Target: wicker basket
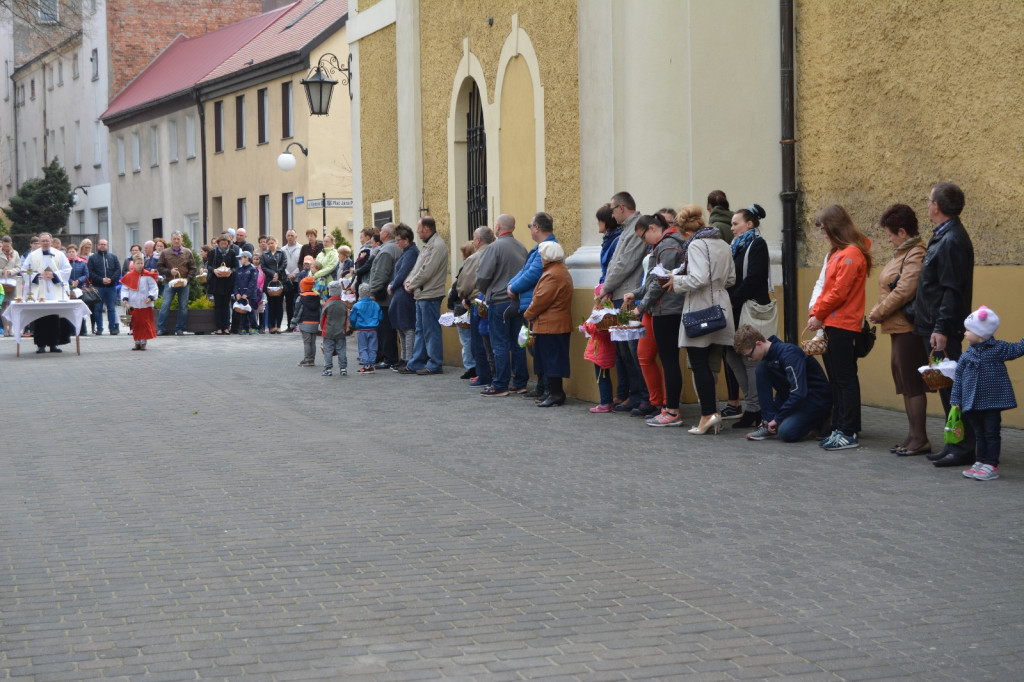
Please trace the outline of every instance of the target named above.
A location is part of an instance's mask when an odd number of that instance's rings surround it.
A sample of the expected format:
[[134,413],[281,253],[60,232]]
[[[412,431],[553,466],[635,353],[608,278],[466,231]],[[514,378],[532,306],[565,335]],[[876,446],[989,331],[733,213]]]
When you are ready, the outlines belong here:
[[816,335],[809,339],[801,339],[800,346],[808,356],[816,355],[823,355],[827,350],[827,335],[818,338],[814,330],[806,329],[804,335],[807,331],[811,331]]
[[244,304],[240,302],[236,301],[232,308],[234,312],[241,314],[248,313],[252,311],[251,306]]
[[953,380],[946,376],[939,369],[929,369],[921,372],[922,377],[929,389],[936,391],[942,389],[951,388],[953,384]]
[[197,282],[201,284],[205,284],[207,280],[208,275],[206,270],[202,270],[195,278]]
[[267,297],[279,297],[283,295],[284,288],[279,284],[273,285],[267,285],[266,291]]
[[617,316],[614,314],[608,313],[600,321],[595,324],[596,331],[608,331],[610,328],[619,324]]
[[488,318],[488,308],[487,304],[483,300],[479,300],[477,304],[477,312],[479,317],[484,319]]
[[221,266],[215,269],[214,272],[215,275],[220,278],[226,278],[231,276],[232,272],[233,271],[229,268]]
[[188,283],[188,280],[184,278],[177,278],[170,280],[168,286],[176,289],[185,287]]

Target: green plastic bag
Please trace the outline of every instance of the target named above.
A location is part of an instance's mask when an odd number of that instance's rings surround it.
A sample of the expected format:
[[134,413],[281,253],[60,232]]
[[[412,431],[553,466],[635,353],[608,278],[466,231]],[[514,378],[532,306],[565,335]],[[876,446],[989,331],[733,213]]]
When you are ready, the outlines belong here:
[[964,438],[964,427],[961,409],[957,406],[951,406],[944,431],[944,441],[948,444],[956,444],[961,442]]

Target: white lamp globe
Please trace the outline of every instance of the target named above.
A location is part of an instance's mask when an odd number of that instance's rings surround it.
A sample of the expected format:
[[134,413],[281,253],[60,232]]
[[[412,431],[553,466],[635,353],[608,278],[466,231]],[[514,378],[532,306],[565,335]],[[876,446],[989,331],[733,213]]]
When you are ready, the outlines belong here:
[[296,165],[296,159],[292,153],[286,151],[277,157],[277,164],[282,171],[290,171],[294,169]]

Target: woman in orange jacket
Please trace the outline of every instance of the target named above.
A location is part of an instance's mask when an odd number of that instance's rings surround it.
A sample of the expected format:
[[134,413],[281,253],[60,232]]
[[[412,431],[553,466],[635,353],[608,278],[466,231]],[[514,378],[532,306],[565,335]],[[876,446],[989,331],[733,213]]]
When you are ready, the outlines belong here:
[[827,450],[839,450],[859,447],[858,433],[861,429],[861,406],[855,340],[862,329],[865,311],[866,280],[871,267],[870,242],[854,225],[851,217],[842,206],[835,204],[819,211],[814,224],[829,241],[830,249],[825,271],[824,285],[810,312],[808,328],[814,330],[825,328],[828,339],[828,349],[823,357],[825,368],[831,382],[833,398],[833,430],[831,435],[819,444]]

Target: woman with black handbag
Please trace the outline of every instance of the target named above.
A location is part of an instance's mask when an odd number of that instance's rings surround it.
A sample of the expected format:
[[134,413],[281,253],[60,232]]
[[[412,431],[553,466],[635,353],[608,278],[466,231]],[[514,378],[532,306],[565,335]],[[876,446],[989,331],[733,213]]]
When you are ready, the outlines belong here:
[[895,251],[894,256],[880,273],[878,301],[868,315],[869,321],[881,325],[881,332],[891,336],[891,370],[897,394],[902,394],[910,430],[904,440],[889,449],[900,457],[932,453],[926,430],[927,402],[927,387],[917,368],[928,364],[927,353],[907,316],[905,306],[915,300],[920,269],[927,249],[920,236],[918,220],[912,208],[904,204],[894,204],[884,211],[879,221]]
[[[777,310],[770,295],[770,259],[766,241],[762,238],[758,229],[760,222],[766,215],[765,211],[759,204],[753,204],[749,207],[738,210],[732,215],[731,228],[733,235],[731,247],[737,280],[728,290],[736,327],[746,323],[755,327],[766,339],[777,333]],[[761,421],[755,373],[758,363],[741,356],[730,346],[725,349],[725,361],[731,369],[744,396],[743,416],[733,424],[733,428],[757,427]],[[722,412],[724,418],[735,415],[739,405],[738,396],[730,396],[729,405]],[[727,410],[733,413],[727,417]],[[752,318],[740,320],[745,316]]]
[[712,430],[716,435],[721,427],[722,419],[717,410],[717,397],[714,375],[708,362],[713,345],[730,346],[735,333],[735,324],[727,288],[735,283],[735,268],[730,247],[722,238],[717,227],[704,227],[700,206],[687,206],[679,211],[680,216],[691,213],[695,207],[700,227],[684,245],[686,265],[683,274],[673,277],[667,284],[675,293],[686,293],[678,339],[679,346],[687,349],[702,413],[699,424],[688,431],[698,436]]
[[866,279],[871,267],[870,242],[855,226],[848,212],[840,205],[834,204],[820,211],[816,216],[815,225],[829,242],[829,251],[823,287],[812,308],[807,327],[812,330],[825,329],[828,345],[823,358],[826,371],[832,386],[833,400],[833,432],[818,444],[828,451],[859,447],[858,433],[861,429],[861,406],[856,343],[864,325]]

